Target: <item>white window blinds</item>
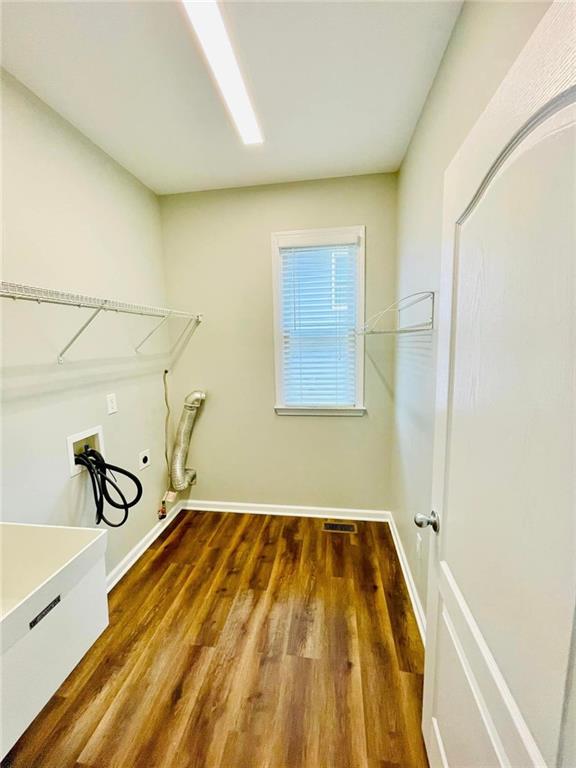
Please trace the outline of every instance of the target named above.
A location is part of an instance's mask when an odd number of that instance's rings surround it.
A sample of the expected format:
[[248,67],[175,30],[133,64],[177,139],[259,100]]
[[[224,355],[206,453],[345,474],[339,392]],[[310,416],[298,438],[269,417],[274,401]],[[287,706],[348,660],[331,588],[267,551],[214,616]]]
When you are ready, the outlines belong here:
[[354,242],[316,245],[292,245],[278,248],[279,268],[278,272],[280,305],[277,320],[281,326],[277,331],[277,361],[281,380],[279,390],[280,405],[289,408],[362,408],[361,364],[360,351],[362,340],[356,332],[363,314],[361,285],[362,271],[359,267],[359,240],[355,237]]

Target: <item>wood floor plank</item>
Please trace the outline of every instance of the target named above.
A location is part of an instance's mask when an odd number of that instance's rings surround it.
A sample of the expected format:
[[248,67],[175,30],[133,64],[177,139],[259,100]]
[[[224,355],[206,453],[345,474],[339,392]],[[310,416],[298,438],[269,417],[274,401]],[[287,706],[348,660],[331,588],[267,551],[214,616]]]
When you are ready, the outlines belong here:
[[282,518],[274,516],[267,516],[265,526],[260,536],[259,548],[254,569],[250,577],[248,588],[255,590],[266,590],[268,587],[279,544],[279,539],[283,524]]
[[400,670],[407,672],[423,674],[424,658],[423,649],[417,624],[411,605],[408,592],[394,545],[390,527],[386,526],[373,526],[371,530],[375,540],[374,550],[377,557],[384,588],[385,596],[393,628],[393,634]]
[[1,764],[3,768],[320,768],[426,768],[427,763],[420,731],[423,651],[388,525],[362,521],[356,534],[324,533],[320,519],[196,512],[180,514],[110,593],[110,626]]
[[292,615],[292,593],[297,582],[296,577],[298,569],[302,547],[302,542],[296,539],[298,528],[293,519],[284,519],[277,550],[275,563],[270,578],[268,589],[270,608],[260,632],[259,651],[267,656],[284,655],[287,645]]
[[189,638],[194,643],[211,646],[215,645],[230,610],[234,598],[238,590],[244,566],[254,545],[258,527],[262,524],[262,519],[252,520],[248,518],[244,518],[237,522],[232,516],[229,521],[230,545],[226,551],[217,574],[205,591],[202,601],[191,623]]
[[390,621],[377,566],[370,543],[371,539],[367,525],[361,522],[358,526],[359,543],[353,554],[353,564],[355,592],[354,598],[358,627],[359,648],[368,757],[371,763],[384,760],[402,763],[403,751],[400,731],[402,719],[398,706],[399,690],[398,669]]
[[[400,704],[404,719],[403,735],[407,735],[418,731],[420,727],[421,715],[421,706],[423,683],[423,675],[404,672],[400,672]],[[405,738],[405,752],[408,756],[407,765],[416,766],[422,765],[425,757],[422,741],[417,739]]]
[[224,630],[216,647],[206,677],[196,700],[190,717],[182,734],[179,751],[173,762],[174,768],[182,768],[190,766],[204,766],[210,768],[221,765],[221,760],[228,732],[234,729],[235,719],[237,715],[238,691],[234,692],[238,670],[243,667],[247,657],[254,654],[255,636],[247,629],[252,617],[257,597],[254,592],[248,591],[238,595],[233,602]]
[[278,696],[279,700],[273,723],[274,727],[270,736],[269,749],[268,765],[280,765],[289,768],[313,768],[318,755],[315,743],[306,738],[309,721],[318,716],[311,708],[313,686],[316,678],[315,671],[319,661],[304,657],[286,656],[282,662]]

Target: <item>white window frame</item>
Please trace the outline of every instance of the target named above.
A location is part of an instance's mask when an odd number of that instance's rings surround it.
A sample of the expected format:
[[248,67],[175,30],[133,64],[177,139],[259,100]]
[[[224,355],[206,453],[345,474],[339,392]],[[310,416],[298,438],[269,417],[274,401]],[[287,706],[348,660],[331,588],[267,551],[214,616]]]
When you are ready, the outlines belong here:
[[281,267],[280,249],[288,247],[309,247],[327,245],[357,244],[357,306],[356,327],[359,332],[363,328],[365,315],[365,225],[342,227],[275,232],[272,236],[275,364],[276,396],[275,412],[279,415],[363,416],[366,412],[364,397],[364,335],[359,333],[357,337],[356,358],[356,403],[354,407],[335,406],[289,406],[284,403],[283,385],[282,328],[281,324],[282,312]]

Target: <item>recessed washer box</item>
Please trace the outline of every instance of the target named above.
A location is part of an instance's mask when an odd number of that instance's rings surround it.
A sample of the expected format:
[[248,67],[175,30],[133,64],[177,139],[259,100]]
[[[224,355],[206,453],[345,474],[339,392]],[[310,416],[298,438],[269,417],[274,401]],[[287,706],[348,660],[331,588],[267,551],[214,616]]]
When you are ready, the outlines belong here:
[[75,464],[75,455],[83,450],[84,446],[87,444],[92,448],[96,450],[103,455],[105,455],[103,432],[102,426],[99,425],[67,437],[67,447],[70,472],[71,477],[80,474],[85,468]]

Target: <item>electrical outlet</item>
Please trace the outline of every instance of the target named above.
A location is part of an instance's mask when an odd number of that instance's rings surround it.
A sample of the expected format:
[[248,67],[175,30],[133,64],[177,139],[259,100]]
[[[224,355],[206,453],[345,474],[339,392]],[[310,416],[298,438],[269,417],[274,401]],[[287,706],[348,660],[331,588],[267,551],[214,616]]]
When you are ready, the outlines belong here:
[[416,533],[416,554],[418,559],[422,558],[421,557],[422,551],[422,537],[420,533]]
[[117,402],[115,393],[109,393],[106,397],[107,409],[108,415],[113,414],[118,411]]
[[145,449],[144,451],[140,452],[139,457],[139,469],[141,470],[150,466],[151,458],[150,449]]

